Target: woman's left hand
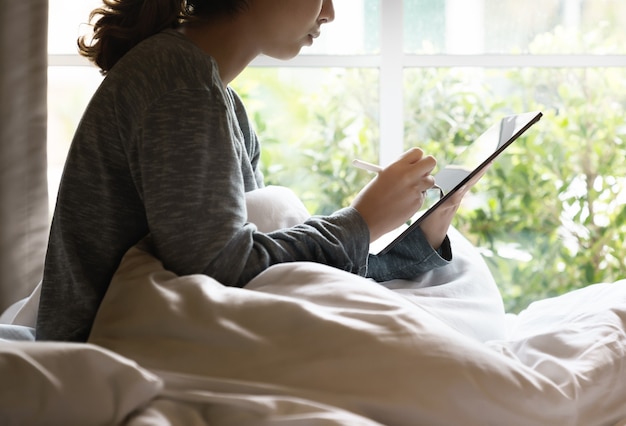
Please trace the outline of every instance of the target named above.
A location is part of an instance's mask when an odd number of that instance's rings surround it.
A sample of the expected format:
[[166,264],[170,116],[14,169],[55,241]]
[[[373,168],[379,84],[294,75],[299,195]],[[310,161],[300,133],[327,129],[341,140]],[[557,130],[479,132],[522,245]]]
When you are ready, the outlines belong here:
[[481,178],[490,167],[491,163],[485,167],[465,185],[448,199],[431,214],[423,220],[420,227],[425,235],[427,240],[435,250],[439,249],[445,238],[452,221],[464,197],[470,190]]

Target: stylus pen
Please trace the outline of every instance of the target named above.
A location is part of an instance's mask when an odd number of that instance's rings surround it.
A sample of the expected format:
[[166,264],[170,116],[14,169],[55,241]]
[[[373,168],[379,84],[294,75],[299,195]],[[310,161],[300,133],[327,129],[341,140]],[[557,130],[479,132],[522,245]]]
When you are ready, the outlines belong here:
[[383,169],[383,167],[367,162],[358,159],[354,159],[353,161],[353,165],[359,168],[370,171],[376,173],[380,173]]

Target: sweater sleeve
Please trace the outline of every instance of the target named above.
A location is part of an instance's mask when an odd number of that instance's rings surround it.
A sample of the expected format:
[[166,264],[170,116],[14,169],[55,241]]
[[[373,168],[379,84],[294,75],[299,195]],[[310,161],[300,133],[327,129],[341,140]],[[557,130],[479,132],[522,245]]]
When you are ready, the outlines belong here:
[[365,223],[356,210],[349,208],[341,210],[330,216],[313,218],[301,225],[280,232],[265,234],[258,232],[255,226],[248,223],[245,202],[245,176],[256,176],[233,107],[223,95],[210,90],[187,89],[174,91],[164,96],[145,113],[141,130],[137,135],[137,153],[131,161],[138,190],[144,202],[152,246],[155,253],[167,268],[180,275],[198,273],[208,274],[226,285],[241,286],[272,264],[295,261],[312,261],[326,264],[355,273],[364,274],[367,262],[369,234]]
[[410,233],[387,252],[381,255],[370,254],[368,261],[367,276],[379,282],[388,281],[394,279],[404,279],[409,280],[414,279],[422,273],[447,265],[452,258],[452,252],[449,238],[446,236],[439,250],[434,250],[428,242],[420,227]]

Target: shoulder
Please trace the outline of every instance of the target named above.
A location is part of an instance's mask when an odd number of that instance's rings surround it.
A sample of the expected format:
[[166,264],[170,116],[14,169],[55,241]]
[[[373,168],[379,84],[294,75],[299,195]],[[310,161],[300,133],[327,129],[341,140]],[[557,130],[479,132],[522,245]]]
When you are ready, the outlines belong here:
[[169,29],[149,37],[140,43],[132,49],[112,68],[107,77],[125,84],[133,82],[148,84],[153,87],[163,84],[165,89],[173,90],[179,88],[203,88],[216,85],[216,79],[219,75],[215,61],[185,37],[174,30]]
[[227,95],[231,100],[238,123],[240,129],[244,137],[244,140],[249,152],[257,151],[258,140],[254,129],[247,112],[246,108],[242,99],[236,91],[232,87],[227,87]]
[[247,118],[247,113],[246,108],[243,101],[241,97],[233,88],[229,86],[226,91],[227,91],[227,95],[230,99],[233,105],[234,110],[239,118]]
[[213,105],[220,111],[227,103],[215,61],[199,49],[189,40],[174,30],[166,30],[143,41],[132,49],[108,72],[99,89],[94,96],[91,109],[116,109],[118,119],[125,116],[130,125],[141,121],[140,116],[155,107],[172,109],[175,104],[181,109],[181,102],[191,105],[197,110],[207,109]]

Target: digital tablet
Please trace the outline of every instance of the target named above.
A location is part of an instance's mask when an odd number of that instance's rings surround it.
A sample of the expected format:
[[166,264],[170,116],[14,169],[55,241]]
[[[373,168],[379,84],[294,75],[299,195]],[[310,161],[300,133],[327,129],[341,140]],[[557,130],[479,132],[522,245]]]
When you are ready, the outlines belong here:
[[385,235],[370,245],[370,252],[374,254],[384,254],[416,228],[427,217],[431,214],[453,194],[461,188],[533,125],[541,119],[543,113],[536,111],[507,116],[501,119],[482,134],[473,142],[464,149],[434,176],[436,184],[440,187],[442,196],[428,208],[422,209],[412,221],[410,225],[405,225]]

